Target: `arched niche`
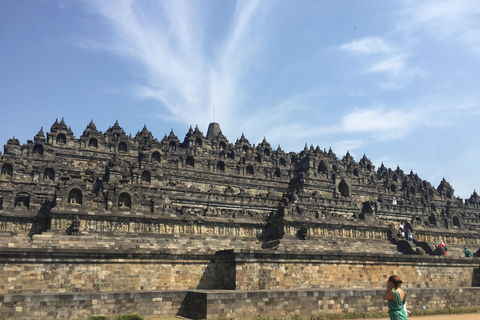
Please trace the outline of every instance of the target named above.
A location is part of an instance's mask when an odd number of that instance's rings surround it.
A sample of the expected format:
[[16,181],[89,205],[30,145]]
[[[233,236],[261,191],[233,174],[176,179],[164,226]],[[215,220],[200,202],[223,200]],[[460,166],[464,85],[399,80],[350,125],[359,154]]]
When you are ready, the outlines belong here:
[[216,167],[217,171],[219,171],[224,172],[225,170],[225,163],[222,161],[218,161]]
[[373,208],[370,202],[368,201],[367,201],[362,204],[362,210],[359,216],[359,217],[361,220],[365,220],[366,219],[366,215],[372,215],[374,212]]
[[225,150],[226,148],[226,143],[223,141],[222,140],[219,144],[219,149]]
[[415,193],[415,189],[412,185],[412,188],[411,186],[409,190],[412,195],[415,195],[416,191]]
[[390,189],[392,193],[396,193],[397,187],[396,188],[395,184],[391,184]]
[[81,190],[77,188],[75,188],[71,190],[68,195],[68,204],[73,205],[77,205],[81,206],[83,203],[83,194]]
[[252,165],[248,165],[246,168],[246,174],[249,175],[253,175],[254,173],[254,169]]
[[118,207],[121,209],[131,209],[132,205],[132,200],[130,194],[126,192],[124,192],[120,194],[118,200]]
[[430,205],[431,210],[435,212],[436,211],[436,207],[435,203],[432,202]]
[[249,149],[247,145],[243,145],[242,149],[244,152],[248,152],[248,148]]
[[446,193],[446,197],[447,199],[451,199],[452,197],[452,195],[450,191],[447,191]]
[[118,145],[118,151],[125,152],[127,152],[127,146],[126,142],[120,142]]
[[156,151],[152,153],[151,160],[153,162],[157,162],[158,164],[161,160],[161,157],[159,152],[157,151]]
[[43,177],[44,181],[55,181],[55,170],[52,168],[46,168],[44,171]]
[[279,161],[280,165],[285,167],[286,166],[286,162],[285,158],[281,157]]
[[353,171],[353,175],[357,177],[359,176],[359,172],[357,168],[356,167]]
[[393,181],[397,182],[398,178],[396,174],[393,174],[392,179]]
[[197,137],[195,141],[195,145],[201,147],[203,144],[203,140],[199,137]]
[[280,169],[277,168],[274,172],[274,177],[279,178],[281,178],[281,173]]
[[434,214],[431,214],[428,218],[429,223],[432,225],[437,226],[437,220]]
[[337,172],[338,169],[336,165],[332,165],[332,170],[335,172]]
[[265,150],[264,148],[264,155],[268,157],[270,157],[270,149],[266,148]]
[[177,146],[177,143],[174,141],[170,141],[169,146],[170,149],[175,150],[176,150]]
[[195,165],[195,159],[192,157],[190,156],[186,158],[186,163],[185,161],[186,166],[190,167],[194,167]]
[[35,144],[33,148],[32,152],[34,155],[43,156],[43,153],[44,149],[42,145],[40,144]]
[[261,163],[262,161],[262,157],[259,153],[255,158],[255,160],[256,162]]
[[456,227],[460,228],[461,224],[460,226],[460,219],[456,216],[454,216],[452,220],[454,228],[455,227]]
[[15,200],[14,206],[20,208],[27,208],[28,210],[30,203],[30,196],[28,193],[24,192],[21,192],[16,195]]
[[12,177],[13,173],[13,165],[9,163],[5,163],[2,165],[1,172],[1,176],[4,177]]
[[151,175],[150,171],[146,170],[142,172],[141,181],[142,183],[149,184],[151,183]]
[[233,150],[229,150],[227,153],[227,158],[230,159],[234,160],[235,156],[235,154]]
[[367,171],[371,171],[372,170],[372,166],[369,164],[368,163],[366,167]]
[[344,179],[342,179],[339,184],[338,187],[340,194],[344,197],[349,197],[349,187],[347,183],[346,183]]
[[328,169],[325,162],[323,160],[321,161],[320,162],[320,163],[318,167],[318,173],[327,173],[328,171]]
[[435,196],[434,195],[434,193],[432,189],[429,189],[428,191],[428,195],[431,197]]
[[98,140],[95,138],[90,138],[88,143],[88,147],[95,148],[95,149],[98,148]]
[[61,133],[57,135],[56,139],[56,143],[59,144],[65,144],[66,142],[66,135],[62,133]]

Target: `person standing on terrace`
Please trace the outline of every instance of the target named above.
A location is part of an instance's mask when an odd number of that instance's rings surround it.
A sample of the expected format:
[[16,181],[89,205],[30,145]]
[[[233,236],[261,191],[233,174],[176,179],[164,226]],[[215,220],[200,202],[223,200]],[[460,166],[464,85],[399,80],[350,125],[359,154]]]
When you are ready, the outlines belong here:
[[387,289],[383,296],[383,300],[388,301],[388,305],[389,311],[388,311],[391,320],[407,320],[406,312],[404,308],[405,300],[405,293],[400,287],[403,281],[396,275],[393,275],[388,278],[387,285]]

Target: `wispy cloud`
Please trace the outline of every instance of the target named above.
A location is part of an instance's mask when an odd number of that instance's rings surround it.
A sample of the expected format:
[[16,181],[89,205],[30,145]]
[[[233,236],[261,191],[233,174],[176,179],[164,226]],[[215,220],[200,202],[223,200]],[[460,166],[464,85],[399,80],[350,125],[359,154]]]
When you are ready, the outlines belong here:
[[358,162],[358,156],[355,151],[362,147],[365,144],[363,140],[359,139],[354,139],[356,140],[341,140],[336,142],[331,146],[337,155],[343,155],[347,153],[348,151]]
[[387,44],[379,37],[375,37],[371,36],[360,39],[354,40],[348,43],[342,45],[338,48],[354,53],[359,54],[369,54],[388,53],[392,51],[392,48]]
[[139,2],[128,0],[100,1],[86,0],[85,3],[89,9],[100,15],[110,28],[111,34],[102,39],[89,40],[82,45],[99,50],[105,50],[129,60],[141,68],[140,74],[144,75],[136,86],[136,93],[139,98],[154,99],[160,102],[163,107],[160,117],[187,124],[198,123],[206,126],[211,119],[213,106],[216,105],[216,120],[228,124],[232,116],[230,112],[238,102],[236,92],[241,89],[240,79],[250,60],[255,54],[260,33],[251,29],[258,10],[259,1],[238,2],[231,23],[224,27],[228,30],[224,38],[215,43],[209,43],[205,39],[205,34],[208,27],[206,14],[200,3],[183,1]]
[[212,105],[222,106],[218,110],[218,118],[227,128],[231,125],[235,113],[233,109],[237,106],[242,104],[242,96],[244,93],[242,90],[242,78],[247,70],[250,63],[254,60],[255,54],[260,48],[260,32],[256,32],[253,27],[255,17],[259,3],[258,1],[237,2],[231,29],[217,54],[217,59],[210,71],[209,86],[209,104]]
[[[312,128],[306,128],[298,132],[297,135],[303,137],[317,137],[330,136],[344,134],[348,137],[355,135],[356,139],[347,139],[351,144],[347,150],[354,150],[365,145],[363,141],[369,141],[369,143],[382,142],[396,140],[406,137],[416,131],[426,128],[434,128],[452,126],[456,125],[461,121],[463,117],[468,115],[475,116],[478,105],[473,99],[466,98],[463,100],[449,99],[439,95],[433,96],[426,96],[414,101],[410,101],[402,105],[396,107],[388,106],[375,106],[364,108],[353,108],[332,125]],[[344,146],[349,144],[340,141],[338,146],[341,150],[345,150]]]
[[368,56],[363,58],[359,57],[365,66],[363,71],[364,73],[383,74],[389,77],[385,80],[380,81],[380,87],[387,90],[395,90],[401,88],[405,82],[415,76],[422,74],[418,68],[411,67],[409,64],[410,55],[389,44],[384,40],[376,35],[354,40],[338,47],[340,49],[359,56]]
[[466,46],[475,53],[480,54],[480,7],[477,2],[468,0],[430,0],[428,1],[406,1],[400,14],[401,18],[397,25],[398,29],[412,33],[421,30],[426,32],[434,39],[438,40],[447,38],[461,43]]
[[[216,121],[221,123],[227,137],[235,137],[238,122],[253,144],[264,137],[271,141],[279,140],[283,144],[304,139],[308,143],[317,137],[339,133],[359,135],[354,139],[342,137],[337,147],[353,150],[363,145],[365,141],[385,141],[402,138],[421,127],[447,125],[451,114],[440,99],[436,99],[393,107],[387,103],[382,105],[351,109],[328,125],[305,125],[308,121],[302,121],[298,114],[318,114],[318,101],[322,98],[318,88],[309,92],[292,92],[292,97],[286,97],[280,92],[275,99],[278,103],[270,101],[266,105],[248,106],[248,112],[244,111],[249,96],[247,76],[268,45],[263,33],[267,23],[265,14],[269,7],[259,0],[239,1],[229,7],[231,18],[221,23],[223,30],[213,39],[208,39],[210,12],[197,2],[176,1],[172,2],[140,2],[128,0],[104,1],[84,0],[89,8],[99,15],[110,28],[111,34],[83,44],[98,50],[106,50],[131,62],[140,69],[136,92],[138,97],[158,101],[161,107],[159,113],[162,118],[190,125],[197,123],[205,128],[212,119],[212,107],[216,106]],[[423,75],[422,71],[413,65],[415,55],[409,46],[403,46],[401,38],[390,36],[369,36],[352,40],[336,48],[360,61],[362,66],[358,74],[377,80],[382,89],[397,90],[414,78]],[[419,16],[416,21],[429,21],[439,14],[433,14],[430,18]],[[406,6],[402,14],[413,14]],[[463,32],[464,37],[473,37],[473,33]]]
[[396,55],[388,58],[377,63],[372,66],[365,71],[368,73],[380,73],[385,72],[397,76],[404,72],[406,68],[406,61],[408,57],[405,55]]
[[423,112],[415,110],[388,109],[379,107],[380,108],[364,109],[355,110],[344,117],[341,122],[340,130],[343,132],[376,133],[379,140],[389,140],[402,137],[410,133],[419,123]]

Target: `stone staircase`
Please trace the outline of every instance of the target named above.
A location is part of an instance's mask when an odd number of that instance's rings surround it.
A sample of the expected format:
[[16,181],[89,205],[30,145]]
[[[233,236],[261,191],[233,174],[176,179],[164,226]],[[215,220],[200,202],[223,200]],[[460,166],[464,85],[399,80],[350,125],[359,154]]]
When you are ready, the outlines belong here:
[[[35,235],[30,240],[25,233],[5,232],[0,232],[0,248],[31,249],[40,249],[45,248],[61,250],[90,250],[102,252],[121,252],[132,251],[144,253],[154,253],[158,252],[175,254],[196,253],[212,254],[218,251],[230,249],[257,250],[271,249],[280,251],[291,252],[338,252],[399,255],[404,254],[418,254],[417,248],[421,248],[414,243],[400,240],[392,241],[357,238],[328,237],[314,238],[303,240],[293,237],[286,237],[282,239],[263,243],[254,237],[239,237],[206,235],[164,234],[142,233],[134,234],[126,232],[80,232],[75,235],[68,235],[58,230],[51,230]],[[449,257],[464,257],[464,245],[447,244]],[[469,250],[473,253],[478,249],[473,247]],[[434,249],[434,244],[427,245]]]
[[141,233],[135,234],[123,232],[80,232],[75,235],[67,235],[58,231],[48,231],[34,235],[30,241],[26,235],[21,234],[13,235],[9,233],[0,233],[0,248],[32,248],[36,249],[45,248],[63,250],[90,250],[111,252],[130,251],[149,253],[157,252],[170,253],[187,253],[191,252],[202,253],[214,253],[221,250],[236,248],[243,249],[261,249],[261,244],[257,239],[245,237],[234,238],[226,236],[192,235],[165,235],[161,234]]
[[[397,246],[397,250],[405,254],[415,254],[440,255],[435,252],[436,244],[418,241],[415,238],[414,241],[410,241],[401,239],[396,235],[392,235],[391,243]],[[458,258],[464,257],[464,251],[465,245],[459,244],[447,244],[447,256]],[[475,254],[477,248],[469,247],[470,251]]]
[[330,238],[317,238],[304,240],[300,240],[295,238],[286,238],[279,240],[270,242],[263,248],[270,249],[268,248],[289,252],[297,252],[301,251],[306,252],[336,252],[359,253],[359,252],[369,254],[391,254],[395,255],[402,254],[397,250],[397,246],[388,241],[384,240],[365,239],[357,238],[328,237]]

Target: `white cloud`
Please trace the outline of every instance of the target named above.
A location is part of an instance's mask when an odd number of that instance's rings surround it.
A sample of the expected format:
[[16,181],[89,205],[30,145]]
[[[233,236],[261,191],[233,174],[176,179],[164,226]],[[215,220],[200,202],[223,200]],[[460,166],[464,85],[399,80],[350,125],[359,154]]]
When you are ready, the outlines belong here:
[[404,72],[406,68],[406,61],[408,57],[405,55],[395,55],[397,56],[392,56],[375,64],[365,71],[368,73],[380,73],[385,72],[397,76]]
[[340,158],[348,152],[349,152],[356,161],[360,160],[358,156],[356,155],[355,151],[364,146],[364,141],[360,139],[357,139],[353,140],[343,140],[337,141],[331,146],[334,151]]
[[386,110],[383,108],[373,108],[371,109],[358,109],[347,115],[343,118],[340,124],[340,129],[342,132],[373,133],[377,135],[377,139],[381,141],[396,139],[409,134],[419,123],[422,118],[423,111],[394,109]]
[[[379,82],[380,87],[386,90],[396,90],[402,87],[404,83],[414,77],[422,74],[419,69],[409,66],[408,61],[410,55],[386,43],[382,38],[370,36],[362,39],[354,40],[339,47],[341,49],[359,55],[367,56],[360,60],[365,66],[363,72],[368,73],[383,74],[389,77],[385,80]],[[372,56],[376,60],[372,61]]]
[[[434,95],[432,96],[426,96],[414,101],[406,102],[402,105],[396,107],[380,106],[374,106],[366,108],[355,108],[346,114],[337,122],[329,126],[313,127],[306,128],[296,133],[297,137],[308,137],[308,138],[332,135],[345,134],[350,137],[354,134],[357,139],[349,139],[345,140],[358,142],[358,147],[352,146],[347,150],[353,150],[361,146],[363,141],[369,141],[369,143],[382,142],[402,139],[417,130],[424,128],[436,128],[456,125],[464,116],[477,116],[477,104],[473,99],[465,98],[461,100],[446,97],[442,95]],[[340,149],[345,149],[342,142]]]
[[241,105],[242,91],[241,80],[260,46],[260,32],[254,30],[253,28],[256,11],[259,4],[258,0],[248,2],[238,2],[236,8],[231,30],[217,54],[217,60],[212,66],[210,70],[209,81],[209,104],[219,106],[217,115],[220,122],[226,127],[231,126],[234,120],[232,116],[235,112],[232,112],[236,105]]
[[129,0],[101,1],[89,0],[85,2],[89,9],[100,15],[110,28],[111,35],[102,39],[84,41],[81,45],[99,50],[105,50],[129,60],[142,69],[137,73],[144,75],[141,83],[136,85],[137,97],[157,100],[164,106],[160,117],[187,124],[197,123],[205,126],[212,120],[213,106],[216,106],[216,121],[229,127],[232,120],[231,110],[240,105],[241,78],[258,49],[260,31],[252,29],[258,12],[259,1],[238,2],[235,8],[234,18],[226,27],[228,31],[225,37],[212,44],[205,40],[207,26],[204,6],[197,2],[180,1],[138,2]]
[[480,31],[480,7],[476,1],[464,0],[430,0],[428,1],[406,1],[404,6],[400,14],[401,18],[397,25],[398,29],[406,31],[412,34],[422,30],[426,31],[432,38],[439,40],[448,38],[460,42],[476,53],[480,53],[480,38],[477,36]]
[[380,82],[380,87],[386,90],[395,90],[399,89],[408,81],[416,77],[423,77],[425,73],[417,68],[409,66],[407,61],[409,57],[405,54],[399,54],[390,56],[385,59],[378,62],[369,67],[364,73],[371,73],[384,74],[388,75],[388,79]]
[[339,48],[353,53],[369,55],[369,54],[388,53],[392,51],[392,48],[384,42],[381,38],[377,37],[366,37],[361,39],[352,41],[348,43],[341,45]]

